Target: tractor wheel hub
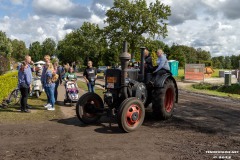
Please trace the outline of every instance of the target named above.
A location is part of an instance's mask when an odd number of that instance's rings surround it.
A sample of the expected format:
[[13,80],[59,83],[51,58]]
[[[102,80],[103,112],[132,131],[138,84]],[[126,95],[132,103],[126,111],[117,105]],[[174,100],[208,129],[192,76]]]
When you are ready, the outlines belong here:
[[139,113],[138,112],[134,112],[132,115],[132,117],[131,117],[133,121],[137,121],[139,116]]

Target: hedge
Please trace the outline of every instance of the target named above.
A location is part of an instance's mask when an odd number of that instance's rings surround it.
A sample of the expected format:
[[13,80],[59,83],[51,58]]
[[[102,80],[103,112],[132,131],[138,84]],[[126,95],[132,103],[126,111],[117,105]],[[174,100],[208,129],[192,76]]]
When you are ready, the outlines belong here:
[[10,94],[13,89],[17,87],[17,80],[18,82],[17,76],[18,72],[10,72],[12,73],[8,73],[0,76],[0,102]]

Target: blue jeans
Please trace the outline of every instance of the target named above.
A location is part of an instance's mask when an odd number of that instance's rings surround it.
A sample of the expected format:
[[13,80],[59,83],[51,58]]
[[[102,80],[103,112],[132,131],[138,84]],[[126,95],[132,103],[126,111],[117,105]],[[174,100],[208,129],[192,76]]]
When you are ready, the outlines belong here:
[[53,85],[45,87],[46,92],[48,99],[48,104],[49,102],[52,106],[52,108],[54,108],[55,100],[54,93],[55,85]]
[[94,94],[95,90],[94,85],[93,85],[90,83],[88,83],[87,86],[88,86],[88,90],[89,92],[93,92]]
[[55,101],[57,101],[58,95],[58,90],[59,82],[56,82],[55,84],[54,93]]
[[49,93],[47,91],[49,90],[46,88],[49,88],[45,86],[44,89],[47,96],[47,104],[50,104],[49,98],[50,100],[49,96]]

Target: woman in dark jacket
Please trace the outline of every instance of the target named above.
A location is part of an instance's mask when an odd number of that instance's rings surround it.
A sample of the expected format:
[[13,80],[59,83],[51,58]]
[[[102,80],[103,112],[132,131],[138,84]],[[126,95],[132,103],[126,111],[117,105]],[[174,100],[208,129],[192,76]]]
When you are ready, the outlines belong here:
[[22,62],[21,68],[19,69],[18,76],[18,83],[21,94],[21,112],[29,112],[26,107],[27,107],[28,91],[30,86],[31,80],[30,75],[27,74],[29,74],[26,70],[28,66],[25,62]]

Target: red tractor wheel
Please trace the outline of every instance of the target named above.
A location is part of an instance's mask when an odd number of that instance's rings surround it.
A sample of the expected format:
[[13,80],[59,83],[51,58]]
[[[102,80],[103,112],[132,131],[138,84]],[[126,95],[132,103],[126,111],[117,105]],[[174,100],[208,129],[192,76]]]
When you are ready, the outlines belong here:
[[79,120],[86,124],[90,124],[94,123],[98,120],[99,120],[101,116],[97,114],[97,109],[104,108],[104,105],[102,100],[100,96],[95,93],[87,92],[89,93],[86,93],[80,97],[76,105],[76,113]]
[[144,105],[141,100],[137,99],[136,97],[132,97],[132,98],[125,99],[121,104],[119,108],[118,115],[118,122],[119,128],[120,128],[125,132],[130,132],[135,130],[141,126],[144,120],[145,114],[145,110]]
[[175,86],[172,80],[166,80],[163,88],[157,88],[153,90],[152,95],[152,107],[154,116],[158,119],[168,119],[173,116],[172,115],[175,105],[176,94],[175,87]]

